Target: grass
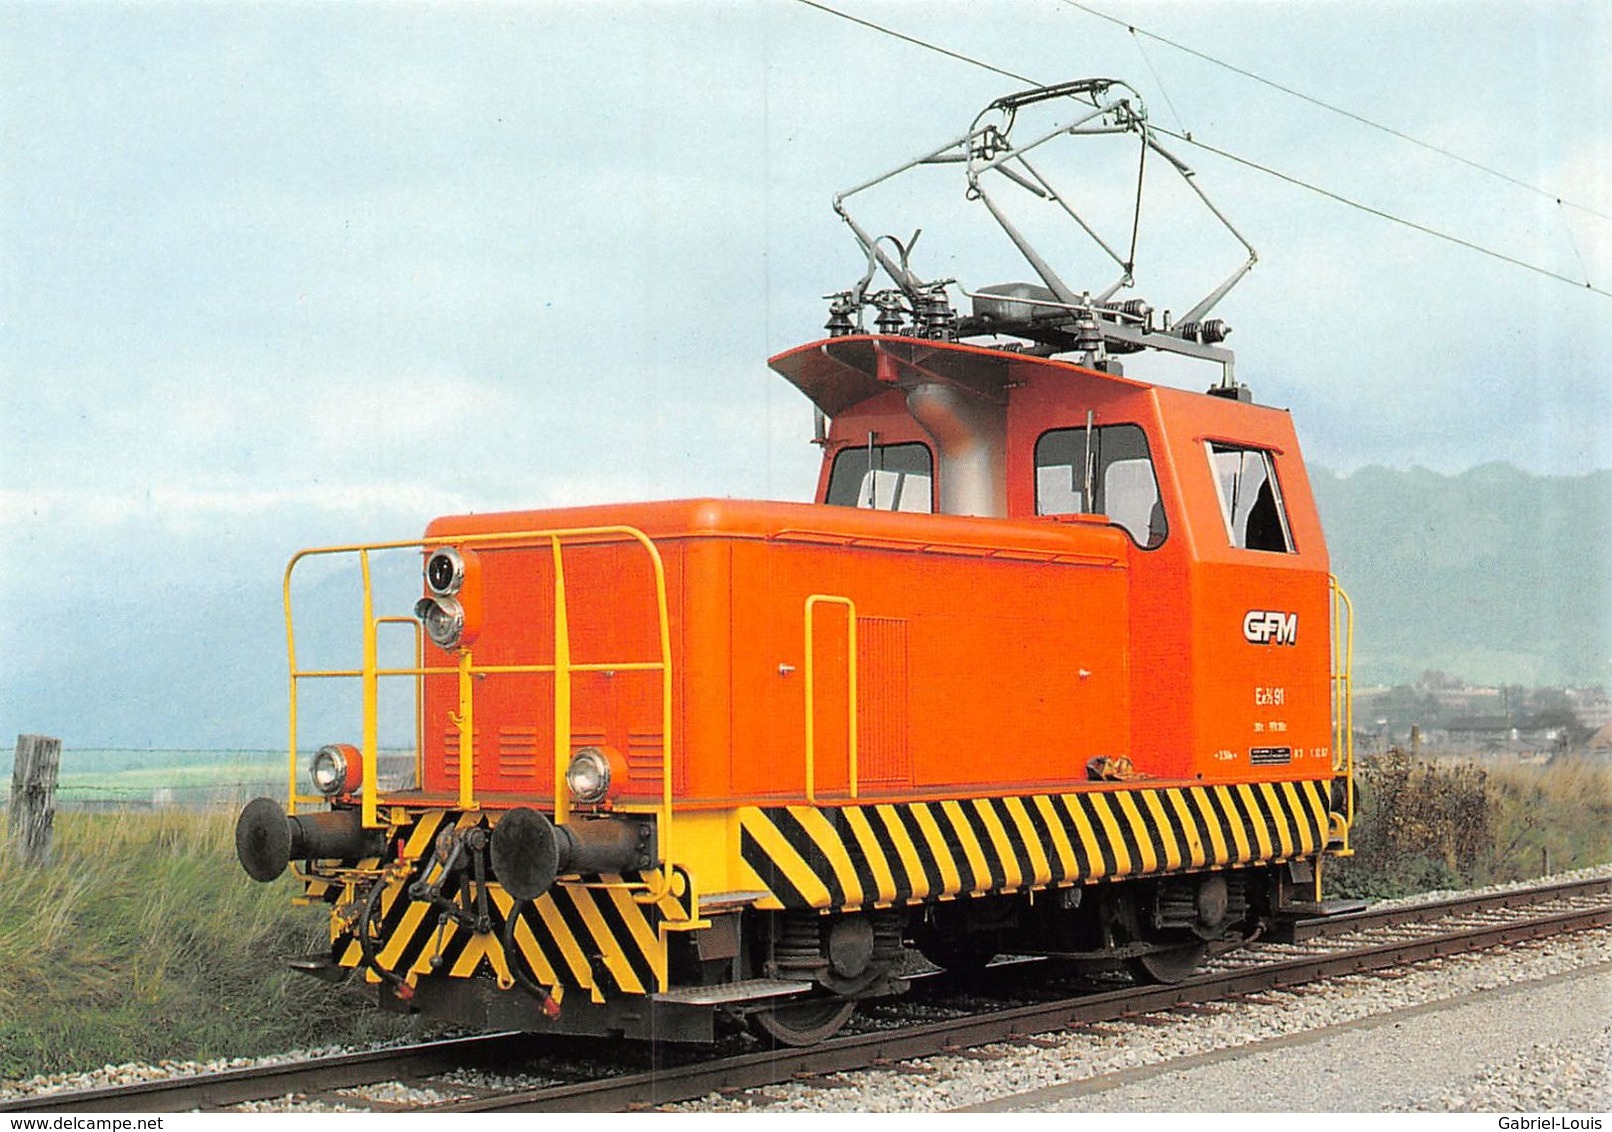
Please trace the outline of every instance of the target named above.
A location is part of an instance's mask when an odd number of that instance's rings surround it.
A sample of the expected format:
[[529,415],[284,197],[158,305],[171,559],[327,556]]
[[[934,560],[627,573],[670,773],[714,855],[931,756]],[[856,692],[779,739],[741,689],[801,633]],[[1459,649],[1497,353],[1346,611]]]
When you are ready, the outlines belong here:
[[252,1056],[288,1049],[406,1034],[410,1023],[366,1007],[355,993],[290,973],[286,961],[324,946],[326,918],[320,909],[291,906],[297,885],[288,878],[263,886],[245,878],[234,858],[232,813],[169,810],[150,813],[58,813],[50,863],[27,869],[0,852],[0,1078],[78,1071],[124,1061]]
[[1555,759],[1545,767],[1503,764],[1490,773],[1490,796],[1495,828],[1493,849],[1484,866],[1494,881],[1521,879],[1537,875],[1548,856],[1551,871],[1566,871],[1612,861],[1612,766],[1604,760],[1571,757]]
[[[256,795],[284,796],[288,767],[284,751],[101,748],[63,748],[56,795],[59,806],[139,807],[150,804],[235,807]],[[412,748],[382,747],[380,751],[382,777],[407,777],[413,764]],[[0,780],[8,779],[11,772],[11,752],[0,746]],[[306,763],[312,752],[305,749],[299,757],[299,781],[305,781]]]
[[287,787],[284,757],[250,763],[225,763],[167,767],[159,766],[122,769],[114,771],[83,771],[60,774],[56,797],[63,807],[73,803],[139,804],[158,799],[190,805],[241,803],[256,795],[283,795]]

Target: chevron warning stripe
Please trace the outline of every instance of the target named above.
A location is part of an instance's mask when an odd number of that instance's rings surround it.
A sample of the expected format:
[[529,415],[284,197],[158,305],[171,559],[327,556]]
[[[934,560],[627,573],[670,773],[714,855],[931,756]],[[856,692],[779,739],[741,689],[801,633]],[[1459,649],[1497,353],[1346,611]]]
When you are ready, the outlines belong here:
[[1327,840],[1329,783],[1296,782],[1086,791],[1079,793],[826,808],[800,806],[741,809],[741,858],[772,897],[759,906],[781,908],[848,908],[1099,879],[1288,860],[1318,852]]
[[[487,887],[490,932],[479,933],[441,913],[442,909],[410,895],[409,887],[426,876],[437,882],[439,869],[430,863],[433,838],[445,826],[468,828],[485,819],[483,814],[425,810],[412,823],[393,827],[387,839],[393,856],[401,843],[404,858],[418,862],[408,875],[387,881],[370,928],[375,962],[398,977],[490,975],[510,986],[510,962],[519,961],[542,986],[576,988],[597,1002],[622,993],[645,994],[667,989],[668,971],[662,924],[692,921],[695,896],[691,879],[679,868],[673,890],[654,903],[639,903],[644,888],[659,889],[659,871],[601,876],[586,884],[562,881],[537,900],[523,905],[513,934],[519,960],[506,956],[500,939],[515,902],[495,883]],[[365,964],[353,917],[333,914],[332,956],[341,967],[358,968]],[[471,883],[463,871],[443,883],[442,898],[461,904]],[[313,877],[305,895],[329,901],[340,886]]]

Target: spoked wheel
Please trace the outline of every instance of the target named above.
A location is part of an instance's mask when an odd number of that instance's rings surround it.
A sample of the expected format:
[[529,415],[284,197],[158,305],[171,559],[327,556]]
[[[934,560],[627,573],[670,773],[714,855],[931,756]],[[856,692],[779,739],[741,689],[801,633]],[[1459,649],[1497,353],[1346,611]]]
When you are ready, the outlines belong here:
[[837,999],[820,999],[781,1005],[758,1011],[749,1015],[751,1030],[766,1043],[783,1046],[800,1047],[812,1045],[831,1037],[840,1030],[856,1010],[856,1002]]
[[1200,940],[1177,948],[1170,948],[1130,957],[1126,964],[1138,981],[1165,984],[1178,983],[1192,976],[1202,962],[1207,952],[1207,944]]

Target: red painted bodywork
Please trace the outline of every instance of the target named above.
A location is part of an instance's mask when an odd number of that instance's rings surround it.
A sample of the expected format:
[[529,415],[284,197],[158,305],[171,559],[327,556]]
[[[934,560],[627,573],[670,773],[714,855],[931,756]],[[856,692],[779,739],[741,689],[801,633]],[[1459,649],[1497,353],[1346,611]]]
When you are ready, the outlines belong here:
[[[1293,429],[1286,412],[1125,379],[1057,361],[965,346],[921,343],[933,364],[986,373],[1007,392],[1007,518],[881,512],[815,504],[696,500],[445,518],[430,525],[430,540],[509,530],[634,526],[653,539],[665,561],[674,681],[672,783],[682,809],[804,799],[806,784],[805,606],[811,594],[850,598],[858,614],[858,795],[863,801],[1070,790],[1088,782],[1089,759],[1128,757],[1139,775],[1165,781],[1264,781],[1331,778],[1330,601],[1326,548]],[[1170,533],[1149,550],[1102,516],[1035,516],[1033,450],[1044,431],[1084,425],[1089,410],[1096,425],[1137,424],[1147,437]],[[564,544],[566,607],[573,664],[652,661],[660,654],[649,556],[636,542],[584,538]],[[489,674],[475,684],[476,793],[485,803],[553,798],[552,676]],[[819,499],[836,451],[877,431],[880,442],[927,441],[869,340],[856,339],[830,361],[823,342],[778,356],[772,364],[833,411]],[[554,652],[554,569],[546,546],[479,547],[481,621],[473,646],[476,665],[551,663]],[[664,742],[657,672],[578,673],[573,677],[572,744],[612,747],[628,772],[613,794],[617,803],[659,799]],[[1225,530],[1206,442],[1237,442],[1273,451],[1295,552],[1237,550]],[[816,615],[816,792],[819,803],[848,799],[846,609],[822,604]],[[457,791],[456,678],[426,679],[424,781],[427,793]],[[1242,629],[1251,610],[1297,614],[1295,643],[1251,643]],[[1286,765],[1253,766],[1252,750],[1291,747]],[[845,362],[868,343],[866,372]],[[450,665],[452,658],[428,646],[427,663]]]

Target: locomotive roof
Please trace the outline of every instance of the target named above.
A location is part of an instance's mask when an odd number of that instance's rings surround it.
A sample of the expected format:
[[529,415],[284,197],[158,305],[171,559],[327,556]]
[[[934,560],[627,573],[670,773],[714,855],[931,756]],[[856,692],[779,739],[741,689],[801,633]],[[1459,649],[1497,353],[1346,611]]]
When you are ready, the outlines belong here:
[[913,381],[933,381],[959,388],[987,401],[1005,403],[1019,372],[1027,367],[1066,372],[1136,390],[1152,388],[1152,384],[1094,369],[1065,360],[963,342],[880,335],[853,335],[826,339],[791,349],[769,359],[769,366],[796,386],[826,415],[834,418],[866,400]]

